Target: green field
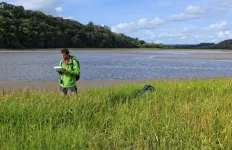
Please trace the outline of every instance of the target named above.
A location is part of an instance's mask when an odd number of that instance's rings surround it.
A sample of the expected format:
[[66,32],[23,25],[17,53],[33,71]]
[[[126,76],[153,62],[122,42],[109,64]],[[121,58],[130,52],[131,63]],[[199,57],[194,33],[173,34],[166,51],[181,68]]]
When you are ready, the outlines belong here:
[[152,84],[156,88],[154,93],[148,94],[140,98],[135,98],[135,93],[145,85],[142,84],[110,88],[81,91],[77,97],[71,97],[63,99],[58,93],[42,93],[25,90],[21,92],[7,94],[2,92],[0,98],[0,149],[69,149],[168,149],[232,149],[232,79],[228,78],[215,78],[217,79],[177,80],[154,81]]

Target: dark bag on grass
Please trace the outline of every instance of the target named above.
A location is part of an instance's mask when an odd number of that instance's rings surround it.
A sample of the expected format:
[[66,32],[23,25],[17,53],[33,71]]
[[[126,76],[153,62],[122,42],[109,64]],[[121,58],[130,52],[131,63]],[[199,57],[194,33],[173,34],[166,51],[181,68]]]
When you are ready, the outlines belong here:
[[153,92],[154,91],[154,87],[150,85],[145,85],[142,89],[137,92],[136,97],[138,97],[150,92]]

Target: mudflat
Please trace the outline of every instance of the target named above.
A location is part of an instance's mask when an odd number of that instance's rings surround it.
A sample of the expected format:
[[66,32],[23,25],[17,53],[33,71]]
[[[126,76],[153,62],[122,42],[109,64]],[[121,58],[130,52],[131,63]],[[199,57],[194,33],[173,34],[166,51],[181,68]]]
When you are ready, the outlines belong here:
[[[165,55],[159,55],[159,53],[152,53],[152,58],[167,59],[187,59],[206,60],[232,60],[232,52],[231,50],[221,49],[175,49],[169,49],[141,48],[70,48],[69,50],[72,52],[83,52],[87,53],[96,52],[118,52],[122,53],[123,52],[125,53],[133,51],[142,52],[166,52],[167,54]],[[13,49],[0,49],[0,53],[38,53],[51,52],[55,52],[59,53],[61,49],[62,48],[52,48],[48,49],[23,49],[25,50],[17,49],[19,50]],[[168,55],[167,56],[168,52],[173,53],[170,55]],[[185,53],[184,55],[180,53]],[[146,53],[143,54],[147,55]]]
[[[40,81],[24,82],[13,82],[4,81],[0,82],[0,91],[17,91],[25,89],[36,90],[40,91],[49,90],[56,91],[54,90],[59,90],[59,82],[51,81],[44,81],[38,82]],[[122,85],[135,84],[147,81],[148,80],[91,80],[82,80],[84,81],[79,81],[77,82],[77,86],[79,90],[83,90],[95,88],[100,88],[109,87],[118,86]]]

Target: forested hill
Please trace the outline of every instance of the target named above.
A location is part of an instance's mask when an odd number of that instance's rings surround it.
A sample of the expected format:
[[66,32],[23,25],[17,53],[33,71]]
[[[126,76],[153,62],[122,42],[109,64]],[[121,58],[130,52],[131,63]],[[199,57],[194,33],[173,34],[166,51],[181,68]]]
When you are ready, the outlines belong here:
[[64,19],[60,17],[54,17],[50,15],[46,15],[39,11],[26,10],[21,6],[15,6],[4,2],[0,4],[0,48],[61,48],[65,47],[72,48],[127,48],[152,47],[159,47],[159,45],[153,44],[149,44],[142,40],[136,38],[132,38],[123,34],[117,34],[111,31],[109,27],[105,26],[101,26],[95,25],[90,21],[86,26],[74,20]]
[[230,40],[226,40],[219,43],[215,45],[215,48],[220,49],[232,49],[232,39],[228,39]]

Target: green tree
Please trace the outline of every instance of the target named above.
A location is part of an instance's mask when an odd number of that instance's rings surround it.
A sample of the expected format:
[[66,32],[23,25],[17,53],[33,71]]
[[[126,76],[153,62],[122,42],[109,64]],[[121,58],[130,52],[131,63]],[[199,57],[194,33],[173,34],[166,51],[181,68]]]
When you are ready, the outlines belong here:
[[111,31],[110,27],[106,26],[95,25],[91,20],[86,26],[76,21],[68,19],[64,19],[61,17],[54,17],[50,15],[46,15],[42,12],[38,11],[25,10],[23,6],[15,6],[4,2],[0,4],[0,48],[49,48],[76,47],[107,48],[132,48],[142,47],[144,44],[147,47],[154,47],[159,45],[149,44],[144,41],[121,34],[117,34]]

